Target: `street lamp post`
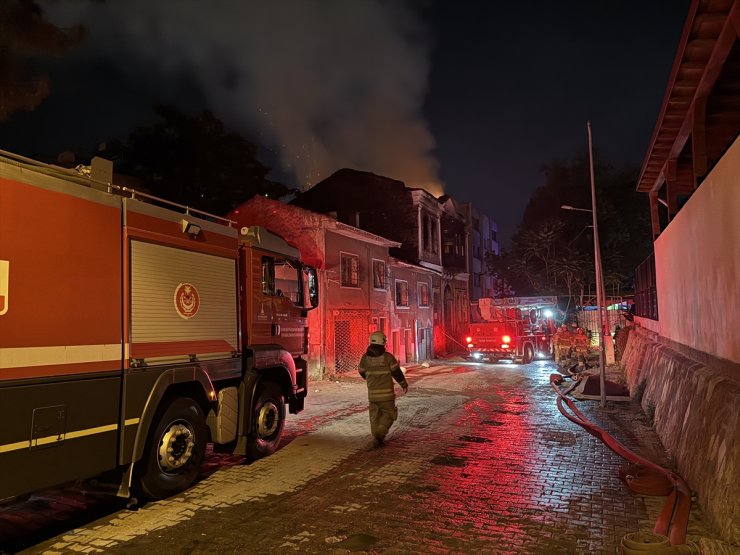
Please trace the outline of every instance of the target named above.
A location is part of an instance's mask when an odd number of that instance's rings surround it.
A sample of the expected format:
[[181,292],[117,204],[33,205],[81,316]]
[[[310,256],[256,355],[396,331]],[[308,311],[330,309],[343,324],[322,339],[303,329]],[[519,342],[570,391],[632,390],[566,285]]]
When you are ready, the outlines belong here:
[[594,237],[594,250],[598,313],[599,335],[599,358],[600,370],[599,374],[600,388],[600,407],[606,407],[605,376],[606,357],[605,354],[605,333],[604,316],[602,312],[605,294],[601,260],[597,218],[595,183],[593,162],[591,124],[587,122],[589,145],[589,153],[592,209],[577,208],[570,205],[562,205],[561,208],[565,210],[588,212],[592,214]]

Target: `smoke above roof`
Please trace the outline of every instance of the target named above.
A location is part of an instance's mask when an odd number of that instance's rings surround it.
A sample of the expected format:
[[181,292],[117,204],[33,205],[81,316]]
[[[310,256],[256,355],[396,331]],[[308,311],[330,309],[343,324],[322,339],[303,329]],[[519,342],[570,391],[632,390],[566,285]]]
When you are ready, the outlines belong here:
[[432,152],[435,143],[422,113],[428,78],[430,46],[426,30],[417,13],[407,3],[376,0],[304,0],[268,1],[208,0],[183,2],[179,0],[140,0],[62,3],[48,0],[42,4],[50,19],[59,25],[86,24],[90,32],[85,54],[119,66],[134,79],[146,79],[170,96],[162,101],[178,102],[177,92],[166,80],[185,73],[198,84],[209,109],[226,124],[277,153],[284,171],[294,174],[297,186],[304,189],[344,166],[403,180],[408,186],[425,188],[436,195],[443,193]]

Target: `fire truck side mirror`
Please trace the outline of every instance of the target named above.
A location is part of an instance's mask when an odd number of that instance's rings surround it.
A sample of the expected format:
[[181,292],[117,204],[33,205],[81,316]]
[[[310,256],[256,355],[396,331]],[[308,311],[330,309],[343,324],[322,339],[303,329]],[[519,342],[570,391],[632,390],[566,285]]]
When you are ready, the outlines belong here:
[[317,272],[315,268],[308,266],[303,266],[303,290],[304,308],[309,309],[309,310],[317,307],[319,303],[319,292]]

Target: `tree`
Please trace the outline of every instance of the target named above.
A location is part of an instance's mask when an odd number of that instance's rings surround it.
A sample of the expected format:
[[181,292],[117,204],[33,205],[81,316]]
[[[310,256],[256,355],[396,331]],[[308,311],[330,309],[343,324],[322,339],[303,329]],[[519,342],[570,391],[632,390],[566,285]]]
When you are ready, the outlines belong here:
[[44,20],[42,11],[36,2],[29,0],[0,0],[0,123],[6,120],[17,110],[33,110],[51,93],[51,81],[47,75],[41,74],[30,75],[25,68],[28,60],[43,54],[58,55],[65,52],[82,41],[85,35],[84,28],[79,25],[68,29],[61,29]]
[[283,185],[265,178],[270,170],[257,159],[257,146],[241,136],[226,129],[223,123],[208,110],[196,116],[189,116],[172,107],[159,106],[156,110],[162,121],[150,126],[139,127],[130,134],[126,143],[114,141],[104,144],[98,155],[113,160],[117,171],[140,179],[151,194],[191,207],[219,215],[225,214],[256,194],[278,199],[291,191]]
[[511,270],[510,263],[503,253],[501,255],[490,252],[486,252],[484,260],[486,267],[486,273],[494,278],[494,282],[493,297],[497,298],[514,296],[516,293],[514,282],[518,277],[516,273]]
[[[591,208],[589,161],[585,152],[570,160],[554,162],[543,167],[546,183],[535,191],[526,208],[520,226],[509,248],[501,254],[512,274],[511,280],[518,283],[522,294],[568,295],[569,301],[578,295],[581,305],[586,292],[595,290],[592,219],[587,213],[562,211],[561,205],[570,205],[587,209]],[[598,153],[595,158],[595,181],[597,189],[597,211],[603,266],[607,292],[622,294],[636,266],[648,255],[651,248],[648,205],[635,189],[638,173],[636,168],[626,168],[618,170],[599,160]]]

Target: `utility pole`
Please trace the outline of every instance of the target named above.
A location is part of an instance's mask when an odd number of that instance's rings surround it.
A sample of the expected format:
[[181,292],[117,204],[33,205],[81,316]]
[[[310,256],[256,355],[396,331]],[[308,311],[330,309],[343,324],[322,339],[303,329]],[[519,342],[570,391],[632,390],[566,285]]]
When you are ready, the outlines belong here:
[[603,274],[601,259],[597,218],[596,195],[594,170],[592,144],[592,136],[591,123],[587,122],[588,135],[592,209],[591,210],[592,214],[594,237],[594,248],[597,296],[599,331],[599,357],[600,371],[599,375],[600,391],[600,406],[605,408],[606,404],[605,379],[606,355],[604,315],[603,311],[604,307],[605,294]]

